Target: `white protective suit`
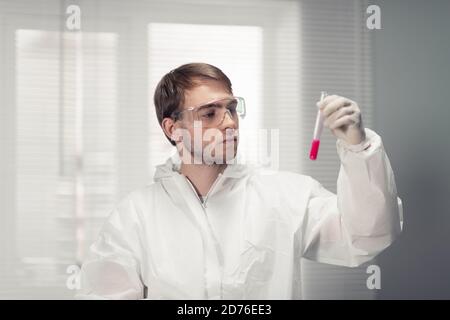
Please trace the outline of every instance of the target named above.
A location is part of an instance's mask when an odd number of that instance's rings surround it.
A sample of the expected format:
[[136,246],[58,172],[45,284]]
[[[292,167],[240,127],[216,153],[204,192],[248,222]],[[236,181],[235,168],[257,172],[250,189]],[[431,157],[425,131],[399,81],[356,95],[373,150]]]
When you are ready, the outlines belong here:
[[354,267],[370,260],[391,244],[401,231],[402,209],[397,193],[393,173],[379,135],[366,128],[366,140],[358,145],[349,145],[340,139],[336,143],[341,162],[336,196],[311,177],[289,172],[270,172],[240,164],[229,165],[218,177],[202,205],[189,180],[178,172],[180,157],[172,157],[163,165],[158,166],[153,183],[131,193],[118,204],[103,227],[98,239],[91,247],[91,256],[83,265],[81,272],[81,289],[76,298],[142,299],[301,299],[300,279],[301,275],[300,261],[302,257],[325,263]]

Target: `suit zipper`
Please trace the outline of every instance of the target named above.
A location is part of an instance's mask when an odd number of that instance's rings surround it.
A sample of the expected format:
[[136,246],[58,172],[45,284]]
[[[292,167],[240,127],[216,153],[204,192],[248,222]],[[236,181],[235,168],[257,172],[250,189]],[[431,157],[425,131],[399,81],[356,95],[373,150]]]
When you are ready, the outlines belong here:
[[218,183],[222,178],[222,173],[219,173],[218,177],[214,182],[204,199],[203,202],[201,199],[190,180],[186,178],[193,191],[195,195],[199,201],[201,205],[205,210],[207,202],[207,201],[210,195],[215,188]]
[[197,192],[191,182],[187,179],[194,193],[197,197],[202,207],[207,223],[215,243],[217,255],[218,255],[220,270],[221,275],[220,284],[220,298],[223,299],[223,278],[224,266],[222,249],[214,233],[206,212],[206,203],[210,195],[218,183],[222,178],[222,172],[221,174],[220,172],[218,177],[213,184],[205,197],[203,203],[201,200]]
[[214,182],[204,199],[203,203],[202,204],[203,208],[206,208],[207,201],[210,195],[215,188],[218,183],[222,178],[222,173],[219,173],[219,175],[217,179]]

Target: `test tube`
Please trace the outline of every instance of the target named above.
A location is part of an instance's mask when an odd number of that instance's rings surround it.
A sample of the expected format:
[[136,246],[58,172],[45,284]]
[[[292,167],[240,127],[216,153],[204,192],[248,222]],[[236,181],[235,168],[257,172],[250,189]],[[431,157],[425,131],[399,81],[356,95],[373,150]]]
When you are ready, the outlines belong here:
[[[312,160],[316,160],[318,154],[320,142],[320,137],[322,133],[323,128],[323,124],[324,118],[320,110],[320,108],[317,112],[316,120],[315,124],[313,137],[311,145],[310,154],[310,159]],[[322,101],[327,95],[328,94],[324,91],[321,92],[320,101]]]

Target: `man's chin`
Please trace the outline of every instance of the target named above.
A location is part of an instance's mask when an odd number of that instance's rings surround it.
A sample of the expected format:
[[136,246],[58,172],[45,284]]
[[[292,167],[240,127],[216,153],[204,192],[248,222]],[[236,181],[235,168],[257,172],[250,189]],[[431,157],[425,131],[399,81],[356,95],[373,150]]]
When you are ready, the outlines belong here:
[[229,149],[227,154],[226,150],[220,154],[215,154],[208,158],[206,162],[217,164],[231,164],[235,162],[237,154],[237,148],[236,148],[232,150],[230,149]]
[[206,150],[206,145],[203,149],[196,152],[193,149],[190,153],[187,149],[183,149],[183,151],[186,151],[187,159],[187,163],[197,164],[201,164],[201,163],[210,165],[215,164],[230,164],[235,163],[237,155],[237,151],[238,147],[236,141],[225,141],[218,144],[216,144],[212,149],[210,145],[208,146],[209,150]]

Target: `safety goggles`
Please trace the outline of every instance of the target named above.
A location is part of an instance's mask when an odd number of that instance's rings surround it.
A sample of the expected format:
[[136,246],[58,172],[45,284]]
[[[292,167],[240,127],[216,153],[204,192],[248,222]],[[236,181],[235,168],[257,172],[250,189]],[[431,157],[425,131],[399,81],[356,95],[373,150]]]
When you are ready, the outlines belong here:
[[200,106],[187,108],[173,113],[171,117],[176,121],[181,120],[190,122],[201,121],[203,127],[218,127],[224,120],[227,113],[233,121],[237,121],[239,117],[244,118],[246,113],[244,97],[231,97],[227,98],[216,100],[209,102]]

